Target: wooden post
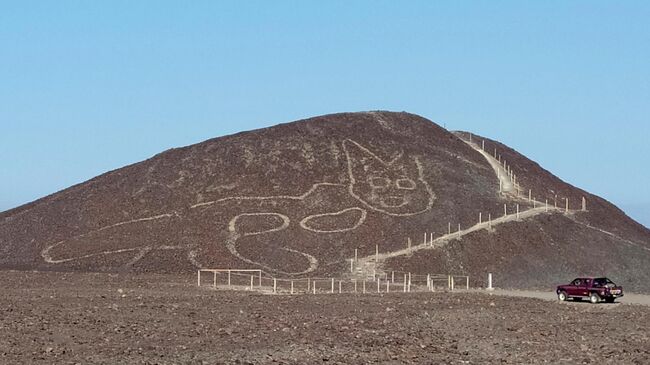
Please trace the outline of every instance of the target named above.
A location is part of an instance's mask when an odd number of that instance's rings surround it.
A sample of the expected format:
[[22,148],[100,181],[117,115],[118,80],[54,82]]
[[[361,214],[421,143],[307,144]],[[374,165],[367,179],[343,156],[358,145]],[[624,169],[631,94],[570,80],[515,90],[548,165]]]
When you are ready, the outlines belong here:
[[340,279],[338,282],[338,293],[341,294],[342,292],[342,285]]
[[485,142],[483,139],[482,144],[482,150],[485,150]]
[[366,282],[365,277],[363,282],[362,289],[362,293],[365,294],[366,292]]
[[333,277],[331,280],[331,292],[333,295],[334,291],[334,285],[335,281]]
[[200,286],[201,272],[201,270],[197,270],[197,286],[201,287]]
[[252,291],[254,288],[254,275],[251,275],[250,282],[250,290]]
[[232,271],[228,270],[228,287],[232,286],[231,285],[231,272]]
[[386,283],[386,293],[389,293],[390,291],[390,281],[387,280]]
[[213,288],[216,288],[217,286],[217,273],[215,270],[213,273]]
[[424,234],[423,245],[426,245],[427,241],[427,233],[425,232]]
[[273,278],[273,290],[274,294],[277,293],[277,282],[276,278]]
[[518,221],[520,217],[519,208],[519,204],[517,204],[516,207],[516,218]]
[[375,262],[378,263],[378,258],[379,254],[378,245],[376,245],[376,249]]
[[391,282],[394,283],[394,271],[391,271]]
[[430,245],[432,248],[434,241],[434,232],[431,232],[430,235]]
[[403,287],[403,292],[407,293],[407,274],[404,274]]
[[491,213],[489,213],[488,216],[488,228],[490,229],[492,228],[491,217]]
[[488,273],[488,286],[487,290],[493,290],[494,288],[492,286],[492,273]]
[[295,281],[291,280],[290,287],[290,294],[294,294],[294,282]]
[[507,216],[507,204],[504,204],[504,217]]
[[503,189],[503,183],[500,179],[499,184],[499,193],[502,193]]
[[354,279],[354,292],[357,293],[357,279]]
[[380,280],[382,279],[378,278],[377,279],[377,293],[380,293]]
[[454,278],[455,277],[451,276],[451,291],[454,291],[455,284],[454,282]]
[[448,223],[448,235],[452,234],[451,233],[451,223]]
[[307,278],[307,293],[309,292],[311,287],[310,278]]
[[427,289],[430,289],[430,274],[427,274]]
[[479,219],[478,223],[481,224],[482,222],[482,212],[479,212]]
[[448,275],[448,289],[452,288],[451,287],[451,277],[452,276]]
[[582,210],[583,212],[587,210],[586,205],[586,200],[584,196],[582,198]]
[[352,259],[350,259],[350,272],[353,273],[354,271],[354,260]]
[[407,290],[410,294],[411,290],[411,274],[409,271],[408,276],[408,290]]
[[568,213],[569,211],[569,199],[567,198],[565,198],[566,205],[565,212]]
[[545,199],[545,212],[548,212],[548,199]]
[[358,260],[358,250],[359,249],[355,248],[355,256],[354,258],[355,264]]
[[529,195],[528,193],[529,197],[529,202],[532,201],[532,189],[529,189]]
[[258,285],[261,289],[262,283],[262,274],[261,269],[258,274]]
[[466,276],[466,290],[469,290],[469,276]]
[[497,150],[495,146],[494,151],[494,157],[496,160],[497,154]]
[[312,284],[313,294],[316,294],[316,281],[314,280]]

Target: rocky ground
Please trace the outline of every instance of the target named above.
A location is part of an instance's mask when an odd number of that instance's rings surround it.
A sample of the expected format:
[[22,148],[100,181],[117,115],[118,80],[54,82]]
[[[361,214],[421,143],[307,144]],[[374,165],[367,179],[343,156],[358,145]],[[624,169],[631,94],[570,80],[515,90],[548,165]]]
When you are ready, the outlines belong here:
[[367,294],[273,295],[218,291],[196,287],[195,277],[163,275],[43,273],[6,271],[0,273],[3,290],[0,299],[0,364],[95,364],[249,364],[283,363],[292,364],[337,363],[356,364],[369,363],[392,364],[580,363],[650,364],[650,307],[627,304],[608,304],[568,303],[476,293]]

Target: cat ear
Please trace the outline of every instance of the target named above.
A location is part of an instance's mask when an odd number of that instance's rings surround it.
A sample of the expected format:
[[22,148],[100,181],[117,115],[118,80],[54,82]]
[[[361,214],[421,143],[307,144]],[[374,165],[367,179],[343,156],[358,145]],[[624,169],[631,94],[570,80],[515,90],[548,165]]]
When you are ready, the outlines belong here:
[[368,149],[349,139],[347,139],[342,143],[347,160],[350,177],[354,180],[365,180],[369,173],[379,170],[385,163],[377,156]]
[[412,178],[417,178],[421,177],[422,168],[420,160],[416,157],[409,158],[401,155],[395,159],[393,164],[395,169],[400,169],[406,176],[410,176]]

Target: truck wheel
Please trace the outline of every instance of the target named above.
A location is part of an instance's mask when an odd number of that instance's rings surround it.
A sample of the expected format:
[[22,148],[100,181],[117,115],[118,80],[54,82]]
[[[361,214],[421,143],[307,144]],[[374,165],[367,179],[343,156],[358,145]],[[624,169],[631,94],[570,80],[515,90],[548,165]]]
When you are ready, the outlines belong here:
[[559,301],[566,301],[568,297],[567,296],[566,292],[564,291],[562,291],[558,293],[558,297]]
[[590,301],[592,304],[596,304],[600,302],[600,298],[598,294],[594,292],[595,293],[591,293],[589,297]]

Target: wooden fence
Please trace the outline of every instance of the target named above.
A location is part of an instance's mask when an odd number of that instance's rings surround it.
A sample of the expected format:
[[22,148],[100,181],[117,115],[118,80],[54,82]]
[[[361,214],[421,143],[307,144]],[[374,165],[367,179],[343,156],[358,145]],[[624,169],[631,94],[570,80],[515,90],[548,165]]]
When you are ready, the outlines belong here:
[[259,269],[202,269],[197,271],[197,286],[202,287],[209,287],[220,290],[246,290],[280,294],[314,294],[357,293],[361,294],[378,293],[405,293],[465,289],[470,289],[469,276],[461,275],[450,275],[434,274],[420,275],[409,273],[401,273],[393,271],[390,275],[386,273],[375,277],[362,279],[349,277],[341,278],[330,277],[282,278],[267,276]]

